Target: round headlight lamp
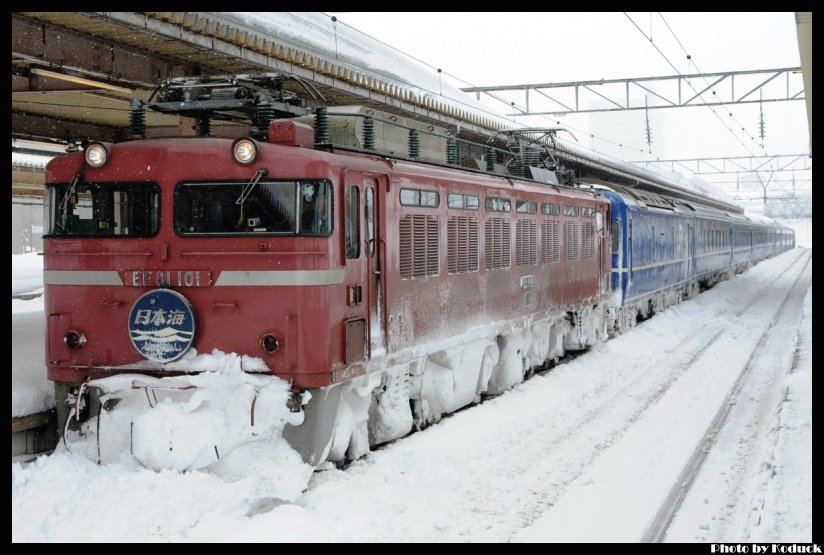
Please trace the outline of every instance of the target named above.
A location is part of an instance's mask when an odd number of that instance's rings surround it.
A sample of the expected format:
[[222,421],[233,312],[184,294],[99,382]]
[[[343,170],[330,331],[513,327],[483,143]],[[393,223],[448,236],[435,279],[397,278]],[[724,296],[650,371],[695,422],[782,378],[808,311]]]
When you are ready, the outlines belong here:
[[86,339],[84,335],[80,332],[75,330],[69,330],[64,336],[64,344],[71,349],[75,349],[81,347],[86,343]]
[[255,161],[257,154],[257,147],[254,141],[248,138],[241,138],[234,142],[232,147],[234,158],[239,162],[243,164],[250,164]]
[[88,165],[95,168],[101,167],[107,162],[108,156],[108,152],[105,146],[100,143],[92,143],[86,148],[85,155],[85,160]]
[[276,351],[279,347],[279,342],[272,334],[268,334],[263,337],[261,341],[261,345],[265,351],[271,353]]

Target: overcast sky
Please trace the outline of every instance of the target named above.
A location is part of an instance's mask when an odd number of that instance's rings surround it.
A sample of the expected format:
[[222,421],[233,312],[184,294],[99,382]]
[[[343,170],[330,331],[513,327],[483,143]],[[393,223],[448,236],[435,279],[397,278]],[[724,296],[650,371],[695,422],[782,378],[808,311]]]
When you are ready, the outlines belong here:
[[[696,73],[799,67],[800,61],[794,13],[667,13],[649,12],[575,13],[389,13],[334,12],[340,23],[349,25],[444,71],[444,80],[453,75],[475,86],[626,78]],[[764,154],[758,146],[759,103],[716,108],[721,120],[706,107],[651,110],[652,154],[662,159]],[[645,145],[645,114],[641,111],[594,115],[582,114],[517,120],[527,125],[548,126],[558,122],[572,129],[581,145],[629,160],[641,160]],[[765,149],[768,154],[792,154],[809,152],[809,135],[804,101],[763,103],[766,130]],[[736,94],[742,94],[757,84],[742,77],[736,79]],[[788,83],[782,77],[769,85],[783,92]],[[799,75],[791,84],[792,95],[802,88]],[[811,178],[811,171],[797,174],[798,181]],[[523,92],[510,98],[523,106]],[[699,91],[707,85],[701,80],[694,84]],[[503,113],[512,112],[504,105],[499,106]],[[534,111],[537,94],[531,97]],[[652,36],[654,46],[644,35]]]

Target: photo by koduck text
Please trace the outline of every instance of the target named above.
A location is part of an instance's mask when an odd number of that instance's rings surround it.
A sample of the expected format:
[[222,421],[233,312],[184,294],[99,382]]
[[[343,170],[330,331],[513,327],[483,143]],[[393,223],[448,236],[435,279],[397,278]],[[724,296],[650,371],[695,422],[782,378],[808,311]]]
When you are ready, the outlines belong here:
[[822,553],[821,547],[817,544],[783,544],[779,543],[765,544],[760,544],[754,543],[752,544],[711,544],[710,552],[723,554],[728,553],[744,553],[763,554],[784,553],[789,554],[800,553]]

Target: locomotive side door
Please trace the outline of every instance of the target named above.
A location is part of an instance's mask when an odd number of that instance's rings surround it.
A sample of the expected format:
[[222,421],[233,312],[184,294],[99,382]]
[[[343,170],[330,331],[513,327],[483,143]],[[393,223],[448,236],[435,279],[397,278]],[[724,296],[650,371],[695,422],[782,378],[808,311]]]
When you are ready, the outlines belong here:
[[385,254],[385,218],[381,209],[385,195],[388,181],[386,175],[365,174],[363,179],[364,199],[364,249],[366,257],[366,266],[367,304],[369,316],[369,346],[370,358],[381,356],[385,351],[385,302],[384,279],[382,273],[382,265]]
[[371,174],[356,170],[345,170],[345,191],[344,206],[346,231],[345,236],[346,263],[347,313],[344,324],[345,362],[349,364],[381,357],[385,352],[385,301],[384,280],[381,272],[385,248],[384,234],[385,224],[381,208],[388,181],[385,175]]
[[343,361],[347,365],[369,360],[369,320],[366,307],[368,294],[367,275],[368,258],[363,246],[365,233],[363,218],[364,211],[363,172],[345,169],[344,174],[344,192],[342,200],[343,218],[343,247],[346,268],[344,278],[346,305],[343,315]]

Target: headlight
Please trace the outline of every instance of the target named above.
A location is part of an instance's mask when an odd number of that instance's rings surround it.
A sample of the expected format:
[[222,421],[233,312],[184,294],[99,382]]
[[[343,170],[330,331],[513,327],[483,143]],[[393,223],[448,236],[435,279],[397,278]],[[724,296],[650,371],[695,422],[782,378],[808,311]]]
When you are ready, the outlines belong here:
[[87,148],[85,152],[85,159],[88,165],[92,167],[98,168],[102,166],[106,163],[108,156],[108,152],[105,146],[99,143],[92,143]]
[[80,332],[72,330],[65,334],[64,338],[64,342],[69,348],[73,349],[78,348],[82,346],[86,343],[86,339],[84,335]]
[[249,164],[255,161],[257,153],[257,148],[255,142],[245,137],[234,142],[233,147],[233,155],[237,161],[243,164]]
[[277,339],[273,335],[267,334],[262,338],[261,345],[267,352],[271,353],[276,351],[279,347],[279,343]]

